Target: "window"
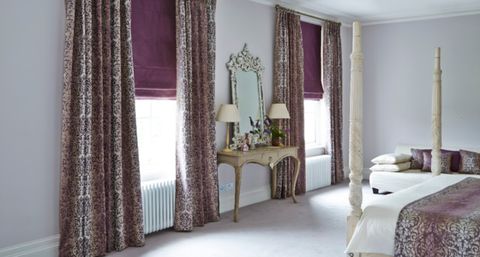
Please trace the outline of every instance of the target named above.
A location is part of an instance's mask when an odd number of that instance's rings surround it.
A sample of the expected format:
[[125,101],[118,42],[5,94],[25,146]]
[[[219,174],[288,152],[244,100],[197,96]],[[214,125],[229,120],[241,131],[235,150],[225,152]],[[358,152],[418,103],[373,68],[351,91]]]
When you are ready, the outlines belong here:
[[327,143],[328,131],[327,116],[324,99],[322,100],[324,91],[322,86],[321,73],[321,26],[301,21],[301,25],[303,41],[304,59],[304,112],[305,118],[304,131],[306,152],[307,156],[314,156],[324,154]]
[[325,104],[325,100],[310,100],[306,99],[304,102],[304,114],[305,122],[304,126],[305,140],[305,145],[307,149],[316,148],[326,147],[327,143],[328,131],[327,116]]
[[136,99],[136,117],[138,141],[140,164],[141,176],[142,182],[154,180],[174,179],[176,166],[175,146],[176,138],[176,100],[150,100]]
[[176,160],[175,154],[176,126],[176,69],[176,34],[175,1],[167,0],[140,0],[131,2],[132,28],[132,44],[135,79],[136,111],[137,133],[140,164],[140,171],[142,182],[153,180],[169,180],[175,178]]

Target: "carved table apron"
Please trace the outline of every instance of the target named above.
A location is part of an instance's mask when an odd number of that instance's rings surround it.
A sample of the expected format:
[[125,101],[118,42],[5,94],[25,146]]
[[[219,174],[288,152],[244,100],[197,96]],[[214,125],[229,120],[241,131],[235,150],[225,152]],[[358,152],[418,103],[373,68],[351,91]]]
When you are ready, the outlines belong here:
[[276,164],[285,158],[290,157],[295,160],[295,170],[291,188],[291,195],[294,203],[296,203],[295,189],[300,167],[300,161],[298,158],[298,147],[290,146],[286,146],[284,147],[260,147],[246,152],[238,151],[225,152],[223,151],[218,152],[217,157],[218,166],[223,163],[233,166],[234,167],[235,173],[235,193],[234,214],[233,218],[234,222],[238,222],[238,215],[242,169],[243,165],[249,163],[256,163],[261,165],[270,167],[271,173],[271,195],[273,198],[276,194],[276,184],[277,180],[276,171]]

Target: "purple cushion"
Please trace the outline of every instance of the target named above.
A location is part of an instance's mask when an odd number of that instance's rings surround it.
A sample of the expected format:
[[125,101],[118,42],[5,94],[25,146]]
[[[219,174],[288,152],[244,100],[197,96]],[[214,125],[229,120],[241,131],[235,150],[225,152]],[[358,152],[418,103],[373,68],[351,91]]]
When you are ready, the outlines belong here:
[[[446,152],[442,152],[441,155],[441,173],[451,173],[452,153]],[[422,169],[422,171],[426,171],[431,172],[431,170],[432,156],[431,151],[424,151],[423,154],[424,163]]]
[[459,172],[460,170],[461,156],[459,151],[454,151],[446,150],[442,149],[441,151],[443,155],[445,153],[449,153],[452,155],[451,160],[451,171],[454,172]]
[[451,153],[441,153],[441,173],[451,173],[452,171],[451,165],[452,163],[452,158],[453,154]]
[[423,154],[423,162],[422,171],[431,171],[431,160],[432,158],[431,151],[424,151]]
[[464,150],[460,150],[461,160],[460,171],[461,173],[472,174],[480,174],[480,154],[478,153]]
[[431,149],[416,149],[412,148],[411,151],[412,156],[411,167],[409,168],[414,169],[422,169],[423,167],[424,162],[423,157],[423,152],[431,152]]

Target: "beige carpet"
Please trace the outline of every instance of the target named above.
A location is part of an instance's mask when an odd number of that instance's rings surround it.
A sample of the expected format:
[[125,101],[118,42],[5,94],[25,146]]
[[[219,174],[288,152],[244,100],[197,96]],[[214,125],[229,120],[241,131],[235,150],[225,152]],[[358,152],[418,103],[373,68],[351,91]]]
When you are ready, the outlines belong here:
[[[348,185],[345,183],[338,185],[309,192],[305,195],[298,197],[299,203],[293,204],[291,199],[283,200],[272,200],[245,207],[240,209],[240,219],[238,223],[233,223],[231,211],[222,215],[221,221],[208,224],[204,227],[197,228],[192,232],[181,233],[166,230],[147,236],[146,246],[139,248],[129,248],[122,252],[108,255],[114,257],[226,257],[327,257],[345,256],[344,252],[346,241],[346,217],[349,211],[348,196]],[[368,200],[373,196],[367,185],[364,185],[364,199]]]

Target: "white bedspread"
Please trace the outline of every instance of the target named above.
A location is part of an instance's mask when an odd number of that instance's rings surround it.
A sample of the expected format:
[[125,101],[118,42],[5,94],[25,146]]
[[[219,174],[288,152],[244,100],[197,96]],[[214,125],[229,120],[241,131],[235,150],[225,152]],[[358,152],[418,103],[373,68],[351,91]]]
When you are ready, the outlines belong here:
[[479,176],[461,175],[457,174],[453,175],[446,174],[442,174],[419,184],[399,191],[395,193],[378,198],[365,205],[363,209],[363,213],[350,242],[347,247],[346,253],[379,253],[393,256],[394,252],[394,243],[396,223],[400,212],[404,206],[414,201],[441,190],[448,186],[460,181],[467,177],[477,177]]

